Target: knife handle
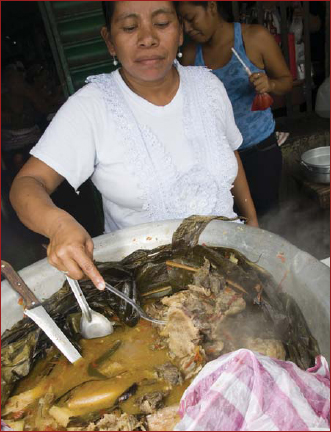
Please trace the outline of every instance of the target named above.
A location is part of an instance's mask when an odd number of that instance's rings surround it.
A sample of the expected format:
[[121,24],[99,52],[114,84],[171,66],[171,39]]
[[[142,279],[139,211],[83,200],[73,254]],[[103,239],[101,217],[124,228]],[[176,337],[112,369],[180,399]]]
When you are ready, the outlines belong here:
[[10,285],[15,291],[19,293],[25,302],[27,309],[30,309],[40,304],[40,302],[30,289],[28,287],[23,280],[19,275],[8,262],[1,260],[1,273],[3,273],[8,281]]

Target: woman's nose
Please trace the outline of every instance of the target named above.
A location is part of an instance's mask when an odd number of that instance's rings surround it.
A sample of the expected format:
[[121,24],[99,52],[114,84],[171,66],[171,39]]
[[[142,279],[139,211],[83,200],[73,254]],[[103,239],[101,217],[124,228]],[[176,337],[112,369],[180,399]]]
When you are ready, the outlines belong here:
[[150,26],[146,27],[141,27],[139,33],[139,37],[138,42],[140,46],[148,47],[152,47],[158,45],[159,41],[158,37],[153,26]]
[[184,20],[183,22],[184,24],[184,32],[187,33],[191,30],[192,30],[192,25],[188,22]]

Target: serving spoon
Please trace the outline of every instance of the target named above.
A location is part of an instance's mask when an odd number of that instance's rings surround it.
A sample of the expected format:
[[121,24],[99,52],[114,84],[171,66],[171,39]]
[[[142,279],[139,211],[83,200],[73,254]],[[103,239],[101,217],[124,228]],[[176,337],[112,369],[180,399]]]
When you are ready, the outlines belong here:
[[84,295],[77,280],[72,279],[66,275],[66,278],[74,295],[82,311],[82,315],[80,323],[80,328],[82,336],[86,339],[90,339],[107,336],[113,333],[113,323],[109,321],[106,317],[90,308]]

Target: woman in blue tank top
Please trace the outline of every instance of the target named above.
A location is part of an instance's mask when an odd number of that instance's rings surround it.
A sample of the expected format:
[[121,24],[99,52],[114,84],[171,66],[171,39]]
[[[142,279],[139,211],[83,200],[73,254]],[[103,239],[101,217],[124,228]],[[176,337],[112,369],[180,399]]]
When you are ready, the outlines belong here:
[[[239,150],[258,216],[263,216],[278,207],[278,200],[282,162],[281,150],[278,145],[274,131],[275,127],[275,122],[270,108],[263,111],[251,111],[252,102],[257,92],[262,93],[268,92],[277,95],[282,95],[291,90],[292,86],[292,78],[279,47],[270,33],[262,26],[227,22],[223,9],[222,1],[182,1],[177,3],[179,12],[183,19],[184,29],[192,41],[184,47],[182,62],[184,65],[207,66],[221,80],[225,87],[232,105],[236,123],[243,137],[243,142]],[[236,57],[231,50],[233,46],[253,74],[249,77]]]

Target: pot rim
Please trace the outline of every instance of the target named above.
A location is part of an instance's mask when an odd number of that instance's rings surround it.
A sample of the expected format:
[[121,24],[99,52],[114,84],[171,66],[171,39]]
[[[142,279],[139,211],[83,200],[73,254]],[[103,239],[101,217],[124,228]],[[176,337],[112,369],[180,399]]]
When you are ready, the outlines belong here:
[[301,161],[301,167],[305,168],[304,169],[312,174],[330,174],[330,166],[317,166],[312,164],[306,163],[308,162]]
[[319,147],[309,150],[305,152],[301,155],[301,161],[302,165],[310,171],[328,173],[330,172],[330,160],[328,164],[327,163],[323,164],[316,164],[309,162],[309,157],[313,155],[329,156],[330,158],[330,148],[329,146],[325,146],[323,147]]

